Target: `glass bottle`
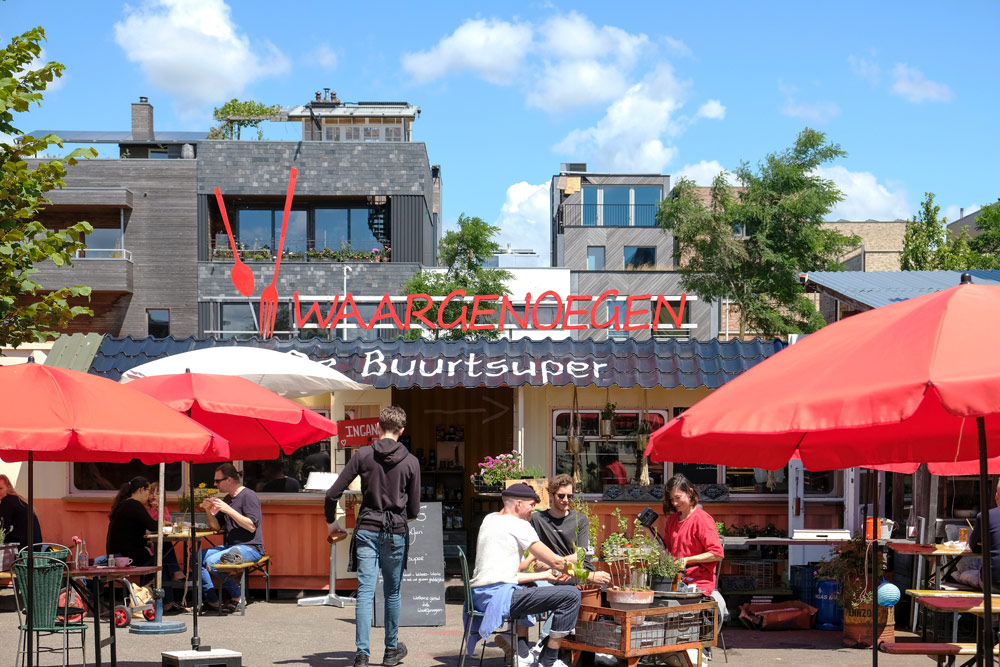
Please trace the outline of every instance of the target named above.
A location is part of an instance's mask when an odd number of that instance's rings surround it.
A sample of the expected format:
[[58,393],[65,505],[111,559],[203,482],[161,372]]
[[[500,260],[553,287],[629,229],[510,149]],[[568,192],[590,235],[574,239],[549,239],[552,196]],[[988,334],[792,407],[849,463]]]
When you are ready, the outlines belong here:
[[436,470],[436,454],[435,450],[430,450],[428,457],[428,469],[432,470]]
[[77,553],[77,569],[86,569],[89,565],[89,556],[86,545],[86,541],[82,540]]

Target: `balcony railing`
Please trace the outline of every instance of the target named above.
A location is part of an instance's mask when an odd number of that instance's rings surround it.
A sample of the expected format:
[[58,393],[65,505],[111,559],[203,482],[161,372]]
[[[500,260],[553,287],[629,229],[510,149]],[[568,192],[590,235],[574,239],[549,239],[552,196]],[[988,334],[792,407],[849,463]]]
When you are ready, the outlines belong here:
[[560,210],[562,226],[646,227],[655,227],[658,204],[571,204],[562,204]]
[[[328,262],[389,262],[392,249],[386,246],[380,248],[376,246],[365,250],[357,250],[345,245],[335,249],[323,247],[317,248],[315,242],[298,238],[286,237],[282,261]],[[244,244],[237,242],[237,247],[240,259],[246,262],[273,262],[275,253],[268,245],[258,243]],[[217,239],[212,248],[210,256],[212,261],[233,261],[233,251],[226,237],[222,235],[223,239]]]
[[75,252],[74,256],[74,260],[120,260],[132,262],[132,254],[129,250],[118,248],[111,249],[95,248],[89,247]]

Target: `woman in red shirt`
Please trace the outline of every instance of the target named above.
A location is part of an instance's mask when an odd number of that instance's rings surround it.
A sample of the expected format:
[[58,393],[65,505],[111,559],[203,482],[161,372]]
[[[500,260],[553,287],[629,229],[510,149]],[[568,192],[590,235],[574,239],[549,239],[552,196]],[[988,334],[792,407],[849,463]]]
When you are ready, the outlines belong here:
[[686,574],[684,579],[708,595],[715,591],[717,565],[723,558],[723,550],[715,521],[706,511],[698,506],[699,495],[696,489],[684,475],[678,474],[670,478],[665,485],[663,508],[666,519],[664,537],[667,549],[675,558],[680,558]]

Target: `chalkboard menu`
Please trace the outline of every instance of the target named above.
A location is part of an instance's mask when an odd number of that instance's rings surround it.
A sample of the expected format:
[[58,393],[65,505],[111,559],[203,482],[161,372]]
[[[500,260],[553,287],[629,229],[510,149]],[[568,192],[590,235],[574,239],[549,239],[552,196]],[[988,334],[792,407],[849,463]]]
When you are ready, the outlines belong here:
[[[442,524],[442,504],[438,502],[422,503],[418,518],[409,523],[410,542],[407,565],[403,573],[401,585],[401,609],[399,623],[400,627],[425,626],[445,626],[444,569]],[[375,626],[384,626],[384,599],[381,572],[376,585],[375,611]]]

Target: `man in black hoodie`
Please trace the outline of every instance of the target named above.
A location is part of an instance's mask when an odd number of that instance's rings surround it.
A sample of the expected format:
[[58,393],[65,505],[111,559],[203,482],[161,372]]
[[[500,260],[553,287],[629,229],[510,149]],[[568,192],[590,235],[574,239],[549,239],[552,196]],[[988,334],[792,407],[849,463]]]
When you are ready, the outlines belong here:
[[362,482],[362,502],[351,543],[348,571],[357,572],[358,584],[356,611],[356,646],[355,667],[368,667],[370,655],[369,643],[377,575],[382,572],[385,604],[385,652],[382,664],[387,667],[397,666],[408,653],[404,643],[398,641],[398,622],[401,602],[400,585],[406,563],[409,530],[406,522],[417,518],[420,508],[420,470],[418,460],[398,440],[406,425],[406,414],[399,406],[389,406],[381,411],[379,422],[382,438],[370,446],[362,447],[355,452],[326,494],[325,513],[331,540],[341,539],[347,532],[336,522],[337,502],[354,478],[360,475]]

